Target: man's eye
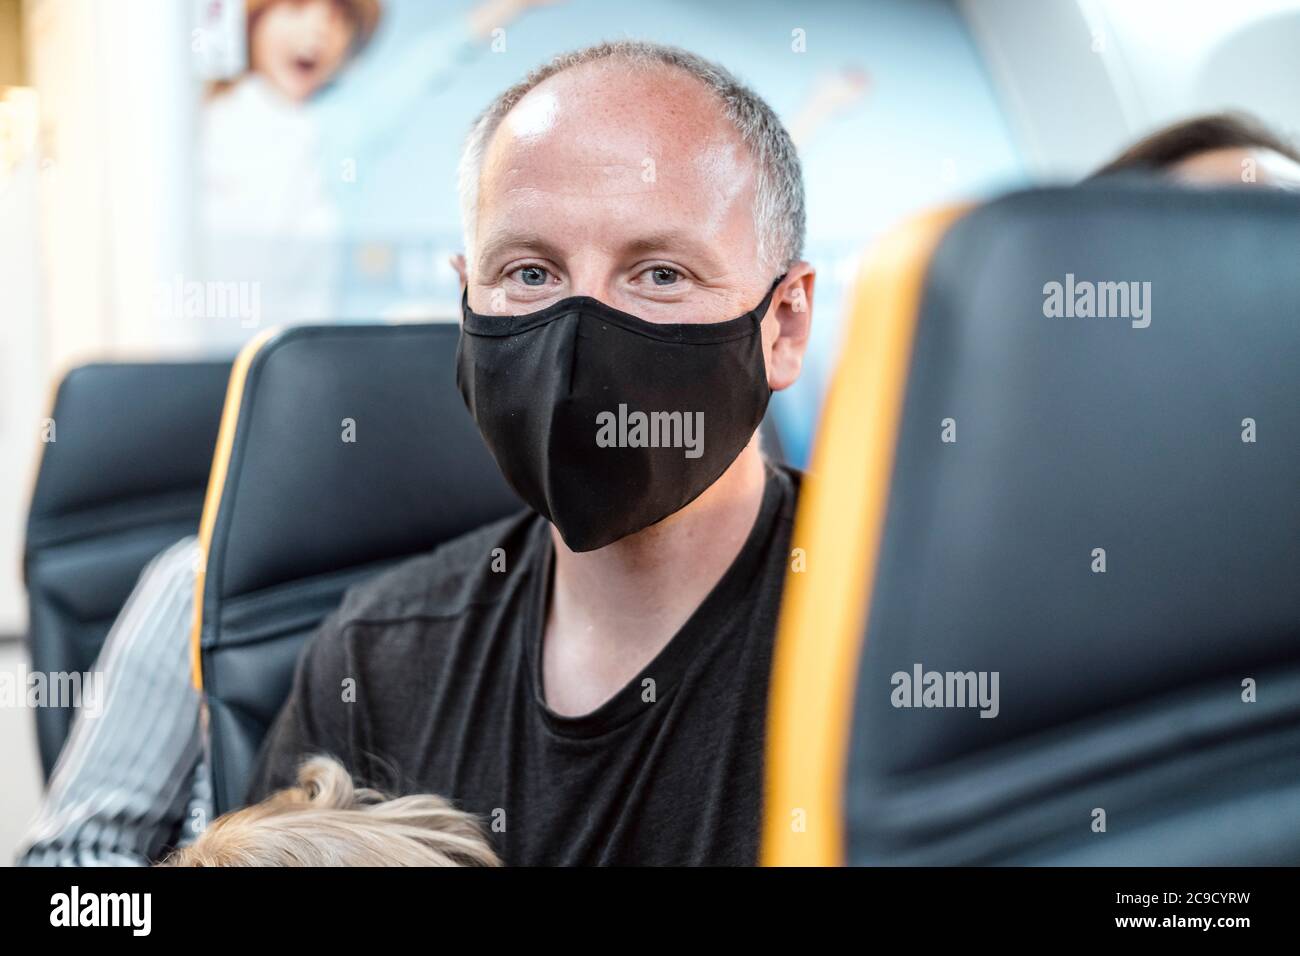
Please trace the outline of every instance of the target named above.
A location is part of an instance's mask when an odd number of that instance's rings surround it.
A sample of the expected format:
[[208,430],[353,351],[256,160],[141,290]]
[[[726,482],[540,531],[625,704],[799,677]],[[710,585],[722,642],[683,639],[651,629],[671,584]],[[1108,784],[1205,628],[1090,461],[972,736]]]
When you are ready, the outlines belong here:
[[666,267],[658,267],[651,270],[652,278],[655,285],[660,286],[665,286],[674,284],[679,279],[679,274],[677,270]]
[[546,283],[548,276],[547,270],[541,267],[533,266],[526,266],[516,270],[518,280],[523,284],[527,286],[541,286]]

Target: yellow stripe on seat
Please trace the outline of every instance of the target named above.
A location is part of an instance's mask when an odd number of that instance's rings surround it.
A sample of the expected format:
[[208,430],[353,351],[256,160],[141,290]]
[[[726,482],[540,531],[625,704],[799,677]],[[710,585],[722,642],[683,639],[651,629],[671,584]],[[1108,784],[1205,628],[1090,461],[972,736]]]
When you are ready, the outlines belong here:
[[801,496],[791,547],[803,551],[804,571],[788,571],[775,649],[767,729],[761,863],[770,866],[841,866],[845,858],[844,787],[861,641],[871,600],[921,296],[932,253],[945,232],[967,207],[944,209],[912,219],[885,237],[869,256],[853,290],[842,351],[822,414],[811,466]]
[[203,620],[203,602],[209,549],[222,499],[237,428],[248,372],[255,356],[271,338],[279,332],[279,328],[268,328],[259,333],[242,348],[233,365],[225,398],[222,415],[199,528],[199,564],[195,577],[194,620],[191,638],[192,670],[192,684],[200,693],[203,688],[201,661],[201,636]]

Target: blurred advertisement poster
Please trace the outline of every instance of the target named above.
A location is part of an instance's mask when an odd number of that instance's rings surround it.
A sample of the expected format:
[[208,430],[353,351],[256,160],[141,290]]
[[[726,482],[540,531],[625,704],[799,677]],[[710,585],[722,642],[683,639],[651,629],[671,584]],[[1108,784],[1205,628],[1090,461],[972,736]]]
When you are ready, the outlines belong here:
[[247,52],[245,40],[245,0],[191,0],[193,8],[191,43],[195,73],[201,80],[214,81],[233,78],[243,72],[247,63]]

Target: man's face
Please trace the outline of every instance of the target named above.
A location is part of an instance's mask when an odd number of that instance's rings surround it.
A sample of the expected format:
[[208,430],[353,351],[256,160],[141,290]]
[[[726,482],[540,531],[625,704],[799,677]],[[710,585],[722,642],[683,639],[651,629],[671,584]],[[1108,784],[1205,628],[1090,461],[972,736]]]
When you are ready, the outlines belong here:
[[286,97],[296,101],[305,101],[332,79],[345,62],[354,36],[354,28],[341,6],[332,0],[278,0],[259,16],[252,32],[251,65]]
[[564,72],[536,87],[507,115],[487,149],[480,184],[477,226],[468,279],[469,306],[479,312],[532,312],[568,296],[587,295],[652,322],[709,322],[730,319],[756,306],[776,276],[759,264],[753,211],[754,171],[747,148],[706,90],[687,76],[661,69],[634,73],[622,64],[594,63]]
[[[479,185],[477,222],[466,275],[469,305],[477,313],[530,313],[569,296],[587,295],[653,323],[709,323],[734,318],[757,306],[779,271],[760,262],[754,213],[755,171],[748,149],[709,91],[688,75],[669,69],[636,70],[612,60],[566,70],[537,86],[506,116],[487,148]],[[784,389],[798,378],[811,320],[813,269],[801,261],[793,266],[761,330],[769,387]]]

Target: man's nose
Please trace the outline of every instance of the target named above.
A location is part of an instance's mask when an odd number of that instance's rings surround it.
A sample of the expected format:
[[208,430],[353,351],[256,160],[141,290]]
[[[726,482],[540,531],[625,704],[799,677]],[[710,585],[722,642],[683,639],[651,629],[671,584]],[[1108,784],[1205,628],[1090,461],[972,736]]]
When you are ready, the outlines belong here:
[[585,296],[597,299],[603,302],[610,302],[613,286],[613,271],[611,263],[582,263],[570,271],[570,289],[568,294],[572,296]]

